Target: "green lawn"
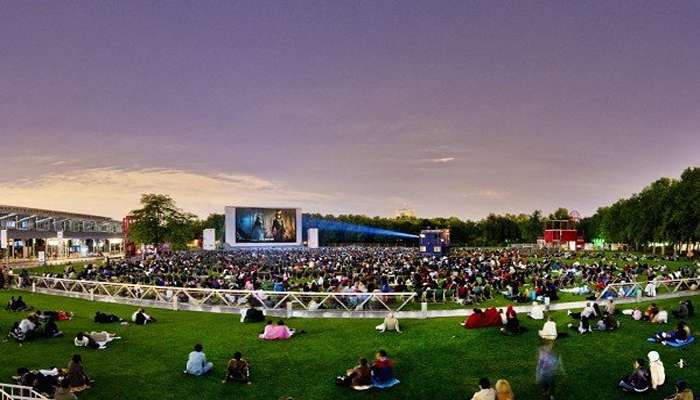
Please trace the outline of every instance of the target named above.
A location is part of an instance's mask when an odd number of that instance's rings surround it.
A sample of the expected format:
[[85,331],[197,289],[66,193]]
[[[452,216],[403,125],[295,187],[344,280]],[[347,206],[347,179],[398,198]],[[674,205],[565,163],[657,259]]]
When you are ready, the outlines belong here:
[[[511,381],[518,399],[540,399],[539,392],[534,383],[536,352],[540,342],[535,333],[542,323],[523,321],[530,331],[519,337],[504,337],[495,329],[468,331],[458,325],[459,319],[402,320],[403,334],[378,334],[373,329],[379,320],[295,319],[289,321],[290,327],[307,330],[307,334],[285,342],[261,342],[256,337],[263,325],[240,325],[237,316],[190,312],[178,312],[152,309],[151,313],[159,319],[158,323],[148,327],[93,324],[92,317],[97,309],[127,317],[134,307],[23,293],[29,304],[41,309],[66,309],[76,313],[75,320],[58,324],[68,336],[58,339],[32,341],[21,347],[12,342],[0,343],[0,381],[9,382],[17,367],[43,368],[55,365],[64,367],[73,353],[80,353],[96,385],[79,397],[83,399],[273,399],[286,395],[299,399],[470,399],[479,377],[506,378]],[[700,370],[694,367],[700,351],[696,344],[684,350],[647,343],[644,339],[656,332],[656,326],[622,317],[622,328],[617,332],[570,336],[557,342],[557,348],[562,355],[565,371],[559,383],[561,399],[661,399],[672,392],[673,381],[682,377],[700,388]],[[334,387],[334,377],[353,365],[359,357],[372,357],[374,350],[385,348],[397,362],[396,373],[402,384],[389,390],[359,393]],[[629,372],[631,360],[644,356],[652,349],[660,351],[667,370],[667,383],[660,392],[643,396],[625,396],[615,387],[619,378]],[[238,349],[253,363],[253,386],[221,384],[226,361]],[[106,327],[124,337],[104,351],[77,349],[72,345],[72,338],[77,331],[101,330]],[[215,363],[214,374],[201,379],[182,375],[187,354],[196,342],[202,342],[209,359]],[[4,333],[20,315],[1,310],[0,327]],[[680,370],[673,366],[681,357],[691,361],[691,368]],[[555,313],[561,330],[569,320],[565,313]],[[19,292],[1,291],[0,302],[5,304],[10,296]],[[658,302],[669,310],[678,303],[674,301]],[[697,327],[700,318],[695,317],[690,326]]]

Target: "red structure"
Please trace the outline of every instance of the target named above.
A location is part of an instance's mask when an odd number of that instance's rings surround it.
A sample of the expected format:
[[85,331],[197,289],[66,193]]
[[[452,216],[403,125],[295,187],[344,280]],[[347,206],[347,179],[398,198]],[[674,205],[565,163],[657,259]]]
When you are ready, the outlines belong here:
[[137,251],[136,246],[130,239],[130,227],[133,222],[133,215],[128,215],[122,219],[122,225],[123,239],[125,244],[124,248],[127,256],[131,257],[135,256]]
[[570,247],[570,243],[574,242],[577,249],[583,249],[585,242],[583,237],[578,235],[575,222],[571,220],[551,220],[546,222],[543,240],[545,246],[550,247]]

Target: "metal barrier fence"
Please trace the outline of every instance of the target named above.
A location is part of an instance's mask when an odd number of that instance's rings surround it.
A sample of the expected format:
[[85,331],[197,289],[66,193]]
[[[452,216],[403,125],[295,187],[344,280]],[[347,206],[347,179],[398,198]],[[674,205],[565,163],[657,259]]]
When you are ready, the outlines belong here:
[[690,290],[696,291],[700,286],[700,277],[692,278],[666,279],[654,280],[646,282],[621,282],[608,284],[601,292],[597,299],[622,298],[628,298],[655,297],[660,293],[675,293]]
[[48,400],[48,398],[35,391],[32,387],[0,383],[0,400]]
[[416,293],[297,292],[255,291],[198,288],[168,287],[134,284],[75,280],[35,276],[22,283],[31,285],[33,291],[48,291],[70,296],[110,302],[170,306],[174,309],[185,309],[209,311],[223,311],[234,312],[252,305],[270,311],[287,311],[293,308],[309,311],[337,311],[354,312],[371,311],[394,312],[399,311],[414,300]]

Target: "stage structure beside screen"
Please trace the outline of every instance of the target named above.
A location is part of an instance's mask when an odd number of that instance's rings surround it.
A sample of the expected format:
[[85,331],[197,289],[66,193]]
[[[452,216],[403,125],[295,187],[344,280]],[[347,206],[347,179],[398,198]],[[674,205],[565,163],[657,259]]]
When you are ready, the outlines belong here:
[[203,247],[202,245],[203,250],[211,251],[216,250],[216,230],[212,228],[208,228],[210,229],[204,229],[203,232]]
[[302,246],[302,212],[300,208],[268,207],[252,207],[226,206],[225,211],[225,227],[226,245],[233,247],[265,247]]
[[308,232],[307,239],[307,247],[311,249],[314,249],[319,248],[319,230],[316,228],[311,228],[306,231]]

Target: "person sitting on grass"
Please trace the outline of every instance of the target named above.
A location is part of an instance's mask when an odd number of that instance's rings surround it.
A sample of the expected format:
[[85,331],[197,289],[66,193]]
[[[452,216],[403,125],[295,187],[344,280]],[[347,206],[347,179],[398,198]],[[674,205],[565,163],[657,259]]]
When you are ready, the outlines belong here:
[[642,393],[648,391],[650,387],[650,382],[651,378],[649,369],[645,365],[645,361],[642,359],[637,359],[633,364],[634,370],[631,375],[621,380],[618,385],[624,392]]
[[50,319],[44,324],[43,331],[44,337],[49,338],[54,338],[61,337],[63,336],[63,332],[59,330],[59,329],[54,319]]
[[389,313],[385,318],[382,324],[376,326],[376,330],[382,332],[391,331],[395,331],[401,333],[399,325],[399,320],[395,317],[393,313]]
[[666,332],[657,332],[655,335],[656,342],[664,344],[669,341],[682,342],[687,341],[690,336],[691,330],[689,326],[683,321],[679,321],[677,325],[675,330],[670,331]]
[[659,309],[656,303],[651,303],[647,308],[644,313],[642,319],[648,321],[652,321],[656,315],[659,311]]
[[37,326],[37,320],[33,316],[29,316],[21,320],[19,324],[20,329],[21,329],[27,338],[31,338],[36,334]]
[[79,398],[71,391],[69,379],[63,379],[55,390],[54,395],[54,400],[76,400]]
[[93,332],[87,333],[79,332],[74,339],[74,343],[76,347],[84,347],[92,349],[106,349],[107,344],[113,341],[122,338],[115,334],[104,331],[100,332]]
[[259,310],[254,305],[249,308],[245,308],[241,310],[241,318],[240,322],[245,323],[255,323],[264,321],[265,317],[263,311]]
[[239,352],[235,352],[233,358],[229,361],[228,366],[228,370],[226,379],[221,383],[234,382],[238,382],[247,384],[251,384],[250,377],[250,365],[248,361],[242,358],[242,354]]
[[556,324],[550,315],[543,326],[542,330],[538,330],[538,335],[543,339],[549,341],[553,341],[557,339],[558,335]]
[[617,329],[619,326],[619,322],[613,317],[614,316],[606,311],[603,314],[602,318],[598,321],[596,325],[593,329],[603,332],[604,331],[611,331]]
[[283,320],[279,320],[276,325],[269,321],[265,328],[264,332],[259,336],[260,339],[267,340],[285,340],[289,339],[294,335],[295,331],[291,329],[286,326]]
[[132,321],[138,325],[145,325],[151,323],[155,323],[156,319],[149,315],[144,312],[146,311],[142,308],[139,308],[132,316]]
[[665,383],[665,369],[663,363],[660,359],[659,353],[655,351],[650,351],[648,354],[649,364],[649,368],[651,380],[651,387],[654,391]]
[[496,391],[492,388],[489,379],[486,377],[482,377],[479,382],[479,391],[475,392],[471,399],[472,400],[496,400]]
[[650,322],[656,324],[666,324],[668,321],[668,312],[664,310],[660,309],[659,309],[657,313],[653,316]]
[[582,311],[577,313],[569,311],[568,309],[567,313],[571,318],[579,320],[585,317],[585,318],[590,319],[597,316],[598,315],[596,312],[595,308],[593,307],[591,302],[587,302],[586,305]]
[[389,387],[394,386],[400,382],[394,377],[393,367],[394,365],[393,360],[388,357],[386,350],[380,349],[376,354],[375,360],[371,367],[372,377],[372,384],[380,388]]
[[18,312],[27,311],[31,310],[31,306],[30,308],[24,301],[22,297],[23,296],[20,296],[16,299],[12,296],[6,308],[8,310],[14,312]]
[[514,400],[515,397],[510,384],[507,380],[503,379],[499,379],[495,385],[496,396],[496,400]]
[[521,326],[517,317],[517,313],[514,309],[513,305],[508,305],[505,315],[505,327],[501,328],[501,332],[507,335],[516,335],[523,332],[527,329]]
[[372,376],[368,361],[365,357],[359,360],[358,365],[347,371],[345,376],[340,376],[336,378],[336,384],[339,386],[349,387],[358,390],[365,389],[372,385]]
[[200,344],[196,344],[193,351],[189,353],[188,359],[184,373],[196,376],[201,376],[206,374],[210,372],[213,368],[213,363],[207,361],[205,353],[203,351],[203,346]]
[[528,315],[531,319],[538,320],[543,320],[544,318],[544,309],[541,305],[536,302],[534,302],[533,301],[531,310]]
[[609,299],[606,304],[605,309],[605,311],[611,315],[615,315],[619,314],[619,310],[617,310],[614,301],[611,299]]
[[666,400],[693,400],[695,399],[694,395],[692,391],[684,380],[678,380],[676,383],[676,393],[672,396],[667,398]]
[[67,374],[65,378],[69,383],[70,388],[72,392],[79,392],[90,388],[91,381],[86,373],[85,369],[82,363],[82,357],[78,354],[74,354],[68,366],[68,370]]

